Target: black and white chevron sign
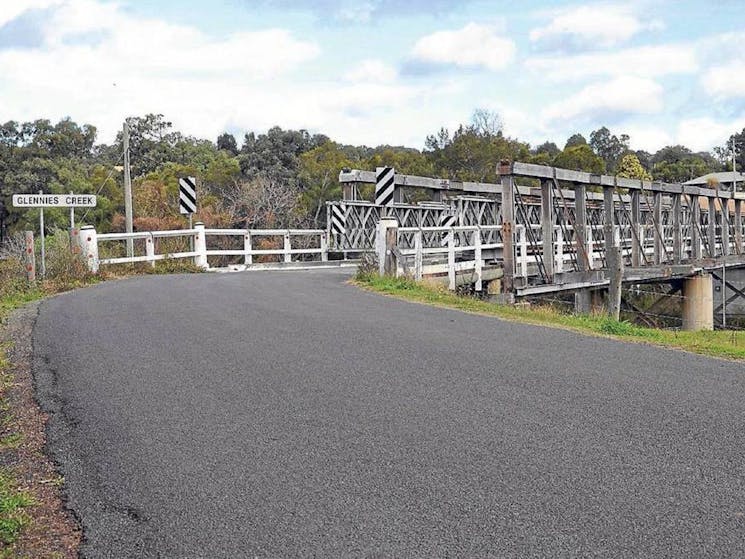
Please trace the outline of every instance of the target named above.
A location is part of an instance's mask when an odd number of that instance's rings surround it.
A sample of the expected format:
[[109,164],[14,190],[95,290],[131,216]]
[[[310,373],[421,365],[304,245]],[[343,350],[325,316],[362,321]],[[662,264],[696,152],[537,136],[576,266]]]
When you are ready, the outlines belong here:
[[344,236],[346,227],[345,226],[346,220],[345,216],[346,204],[336,204],[331,206],[331,233]]
[[191,214],[196,212],[197,208],[196,183],[195,177],[183,177],[179,179],[179,208],[181,214]]
[[393,205],[395,188],[395,172],[393,167],[376,167],[376,174],[375,204],[381,206],[389,206]]
[[[439,216],[440,227],[452,227],[456,225],[457,217],[456,215],[444,214],[444,213]],[[452,232],[443,233],[441,241],[441,246],[447,246],[452,235]]]

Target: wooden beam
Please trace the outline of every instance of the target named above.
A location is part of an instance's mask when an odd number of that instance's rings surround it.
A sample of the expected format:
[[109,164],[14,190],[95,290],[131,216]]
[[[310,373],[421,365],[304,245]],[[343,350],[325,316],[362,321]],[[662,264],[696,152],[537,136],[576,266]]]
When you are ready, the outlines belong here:
[[541,214],[542,236],[543,261],[548,281],[552,283],[554,274],[554,224],[555,220],[554,211],[552,183],[547,180],[541,180],[541,206],[542,210]]
[[515,270],[514,253],[514,217],[515,213],[514,200],[514,179],[512,175],[503,175],[501,180],[502,184],[502,227],[503,249],[503,263],[504,275],[502,285],[504,293],[512,293],[514,289],[514,274]]
[[589,255],[590,247],[587,246],[587,219],[586,200],[585,196],[586,192],[586,188],[583,183],[574,187],[575,195],[575,240],[577,260],[579,271],[585,271],[589,270]]
[[700,233],[701,221],[701,216],[699,198],[698,196],[691,196],[691,207],[690,211],[691,219],[691,259],[695,261],[702,259],[702,254],[701,245],[702,241]]
[[708,255],[713,258],[716,257],[716,207],[715,198],[711,197],[708,200],[708,214],[709,218],[708,229]]
[[631,192],[631,206],[630,210],[631,218],[631,227],[639,234],[635,234],[632,230],[632,267],[640,267],[642,259],[641,257],[642,253],[643,233],[642,229],[640,226],[640,191],[636,190]]
[[665,258],[665,248],[662,236],[664,233],[662,221],[662,194],[658,192],[654,192],[653,213],[653,218],[655,230],[654,241],[654,264],[661,264]]
[[681,213],[682,212],[681,199],[681,194],[674,194],[672,198],[672,205],[671,209],[672,215],[673,239],[673,262],[676,264],[680,264],[682,259],[683,237]]
[[606,257],[606,265],[608,268],[611,264],[608,260],[608,256],[615,244],[614,239],[615,211],[614,213],[614,188],[608,187],[603,187],[604,205],[604,224],[603,228],[604,234],[604,245]]
[[734,205],[734,225],[735,247],[735,254],[742,254],[743,244],[742,210],[742,200],[735,200]]

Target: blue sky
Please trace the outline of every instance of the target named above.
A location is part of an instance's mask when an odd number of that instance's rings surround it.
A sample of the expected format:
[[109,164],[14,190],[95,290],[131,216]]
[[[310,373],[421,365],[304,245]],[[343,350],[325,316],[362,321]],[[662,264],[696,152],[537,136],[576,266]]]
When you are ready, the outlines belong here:
[[507,134],[535,144],[551,139],[561,146],[569,135],[607,125],[614,133],[629,133],[632,147],[651,151],[678,142],[697,150],[708,150],[745,126],[745,4],[744,0],[589,2],[408,0],[319,1],[251,0],[24,0],[0,4],[0,120],[69,117],[99,126],[99,140],[110,142],[125,116],[161,112],[185,133],[212,139],[225,129],[241,137],[245,131],[263,131],[273,125],[319,131],[343,143],[404,145],[421,148],[427,134],[468,121],[474,109],[485,108],[500,113]]

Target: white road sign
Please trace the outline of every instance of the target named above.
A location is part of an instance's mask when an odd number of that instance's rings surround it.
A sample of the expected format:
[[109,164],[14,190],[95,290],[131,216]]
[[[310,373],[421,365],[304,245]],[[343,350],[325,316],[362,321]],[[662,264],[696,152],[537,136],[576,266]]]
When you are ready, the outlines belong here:
[[14,207],[95,207],[97,203],[96,195],[80,194],[17,194],[12,196],[12,203]]

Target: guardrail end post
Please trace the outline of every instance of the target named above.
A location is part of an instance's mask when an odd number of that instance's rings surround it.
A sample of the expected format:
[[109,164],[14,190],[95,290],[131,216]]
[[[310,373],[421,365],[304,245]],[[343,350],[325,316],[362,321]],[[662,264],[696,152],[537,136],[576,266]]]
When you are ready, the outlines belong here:
[[252,246],[252,242],[251,233],[248,229],[244,235],[244,250],[245,254],[244,259],[244,264],[247,266],[251,266],[253,263]]
[[291,237],[289,231],[285,231],[284,236],[284,252],[283,254],[285,263],[292,263],[291,246]]
[[320,236],[321,262],[328,262],[328,238],[326,232],[322,232]]
[[146,255],[150,264],[154,269],[156,262],[154,256],[155,255],[154,238],[151,233],[145,240],[146,245],[145,247],[146,251]]
[[80,231],[80,242],[83,256],[86,260],[89,270],[93,273],[97,273],[99,269],[99,259],[97,233],[94,226],[89,225],[81,228]]
[[201,221],[194,224],[194,237],[195,265],[205,270],[209,268],[207,257],[207,247],[206,243],[205,226]]

